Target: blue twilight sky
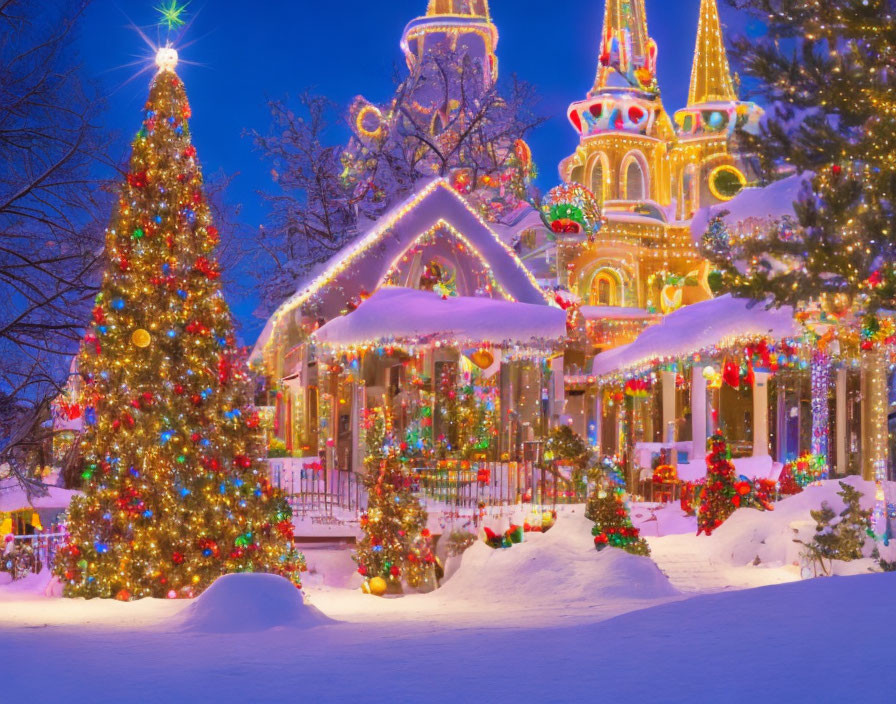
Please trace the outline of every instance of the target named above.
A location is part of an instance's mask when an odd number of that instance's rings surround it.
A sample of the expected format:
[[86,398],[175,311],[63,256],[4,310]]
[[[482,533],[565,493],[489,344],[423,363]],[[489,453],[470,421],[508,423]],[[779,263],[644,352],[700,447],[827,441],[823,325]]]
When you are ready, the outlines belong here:
[[[398,45],[405,23],[424,12],[427,0],[258,0],[192,0],[187,11],[193,22],[180,44],[193,43],[181,51],[181,58],[201,65],[179,65],[193,109],[191,131],[206,175],[219,172],[236,175],[228,192],[228,201],[241,207],[240,219],[250,232],[265,222],[266,208],[256,191],[271,188],[269,167],[242,134],[245,129],[267,130],[269,123],[266,101],[310,88],[345,106],[358,93],[376,102],[391,96],[393,68],[404,62]],[[575,149],[576,137],[564,114],[569,103],[584,96],[594,81],[604,5],[603,0],[491,0],[491,9],[500,34],[498,52],[502,76],[514,73],[537,87],[543,99],[539,110],[551,119],[530,138],[543,185],[550,188],[557,180],[556,164]],[[82,26],[79,48],[87,73],[99,80],[109,99],[104,126],[117,135],[115,157],[126,158],[133,133],[139,128],[151,73],[130,80],[139,68],[124,66],[152,53],[129,24],[143,26],[154,41],[165,37],[155,27],[160,0],[94,0]],[[700,0],[647,0],[649,31],[659,45],[659,80],[666,108],[672,112],[686,103]],[[256,305],[253,292],[242,287],[227,292],[246,343],[254,340],[264,322],[251,315]],[[723,19],[732,31],[739,31],[745,20],[722,6]]]

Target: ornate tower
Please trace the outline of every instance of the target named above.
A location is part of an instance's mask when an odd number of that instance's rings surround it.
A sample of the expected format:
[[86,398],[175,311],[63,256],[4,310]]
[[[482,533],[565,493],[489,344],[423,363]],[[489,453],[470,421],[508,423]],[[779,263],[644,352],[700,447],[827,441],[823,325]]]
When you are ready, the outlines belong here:
[[733,138],[737,129],[756,131],[763,112],[755,103],[739,101],[730,69],[716,0],[701,0],[699,23],[687,107],[675,114],[675,123],[679,138],[678,148],[673,156],[678,218],[687,219],[700,207],[729,200],[739,193],[753,178],[753,169],[736,151]]
[[493,81],[497,79],[498,67],[496,52],[499,37],[497,29],[491,19],[487,0],[429,0],[426,15],[410,22],[405,29],[401,44],[410,68],[431,48],[441,43],[447,43],[453,50],[461,51],[482,62],[484,74],[487,80]]
[[580,144],[577,153],[561,164],[561,177],[566,181],[578,182],[589,188],[600,201],[610,205],[614,202],[636,203],[651,200],[664,205],[669,202],[668,173],[666,162],[666,142],[675,138],[670,119],[663,108],[656,80],[657,46],[648,34],[644,0],[607,0],[596,81],[586,99],[572,104],[568,111],[569,120],[579,134]]
[[[666,282],[696,281],[700,262],[684,224],[675,222],[673,205],[673,154],[678,140],[669,114],[665,111],[657,83],[657,47],[649,34],[644,0],[606,0],[596,80],[586,98],[569,106],[568,116],[579,137],[578,149],[560,167],[561,179],[585,185],[603,205],[604,227],[592,242],[557,236],[558,279],[592,306],[659,310],[661,292],[667,288]],[[591,321],[592,329],[620,330],[620,311],[614,312],[611,323],[597,318]],[[699,283],[687,297],[708,296]],[[667,296],[683,302],[686,291],[667,292]],[[619,343],[621,338],[614,334],[611,341],[594,339],[596,345]],[[631,330],[639,330],[636,310],[631,321]]]

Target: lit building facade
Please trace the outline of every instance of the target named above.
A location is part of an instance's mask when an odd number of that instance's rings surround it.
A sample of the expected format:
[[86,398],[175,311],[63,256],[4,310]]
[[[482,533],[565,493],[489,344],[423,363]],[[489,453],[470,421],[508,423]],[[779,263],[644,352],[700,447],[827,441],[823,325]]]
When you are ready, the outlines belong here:
[[756,105],[738,100],[723,41],[716,0],[702,0],[688,105],[673,116],[664,107],[657,82],[658,49],[649,35],[644,0],[607,0],[596,81],[585,99],[569,105],[568,118],[580,138],[577,150],[560,164],[561,179],[588,187],[602,204],[606,223],[600,235],[590,242],[574,237],[558,243],[558,276],[589,306],[646,309],[660,314],[711,297],[706,278],[708,270],[692,243],[688,222],[699,208],[732,199],[755,178],[748,155],[738,154],[734,142],[736,128],[755,129],[762,112]]

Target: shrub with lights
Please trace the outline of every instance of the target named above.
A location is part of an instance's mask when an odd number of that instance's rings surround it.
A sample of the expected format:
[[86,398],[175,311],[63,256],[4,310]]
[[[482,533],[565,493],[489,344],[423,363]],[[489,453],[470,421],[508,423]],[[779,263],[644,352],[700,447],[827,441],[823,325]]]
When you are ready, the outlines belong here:
[[[650,551],[648,544],[640,535],[639,529],[634,526],[631,520],[629,507],[626,502],[623,486],[617,481],[618,471],[613,471],[601,476],[586,505],[585,517],[595,523],[592,532],[596,549],[600,551],[608,547],[615,547],[636,555],[650,556]],[[601,464],[610,467],[612,460],[606,459]]]
[[131,599],[146,597],[192,597],[225,573],[257,571],[285,574],[298,583],[304,561],[294,548],[290,508],[268,480],[262,465],[258,415],[249,405],[252,384],[235,344],[231,315],[221,292],[220,269],[213,255],[219,240],[202,187],[202,174],[189,131],[190,109],[183,84],[175,72],[176,52],[169,48],[160,50],[143,122],[134,142],[129,167],[106,238],[106,270],[79,356],[80,404],[84,409],[85,429],[81,442],[84,494],[71,505],[70,538],[55,567],[68,596]]
[[745,494],[749,493],[749,487],[745,493],[738,488],[738,481],[727,441],[718,430],[709,440],[709,453],[706,459],[707,465],[707,474],[702,494],[702,502],[697,512],[698,528],[698,536],[702,533],[709,535],[730,517],[733,512],[741,506]]

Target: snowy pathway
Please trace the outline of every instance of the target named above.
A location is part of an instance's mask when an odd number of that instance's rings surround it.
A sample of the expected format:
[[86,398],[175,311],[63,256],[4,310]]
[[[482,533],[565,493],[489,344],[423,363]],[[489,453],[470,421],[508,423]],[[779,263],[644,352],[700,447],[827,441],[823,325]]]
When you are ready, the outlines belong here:
[[686,594],[712,593],[745,589],[797,581],[800,577],[798,568],[793,566],[770,567],[746,565],[742,566],[731,566],[714,562],[706,547],[706,538],[688,534],[660,537],[647,537],[653,559],[675,588]]

